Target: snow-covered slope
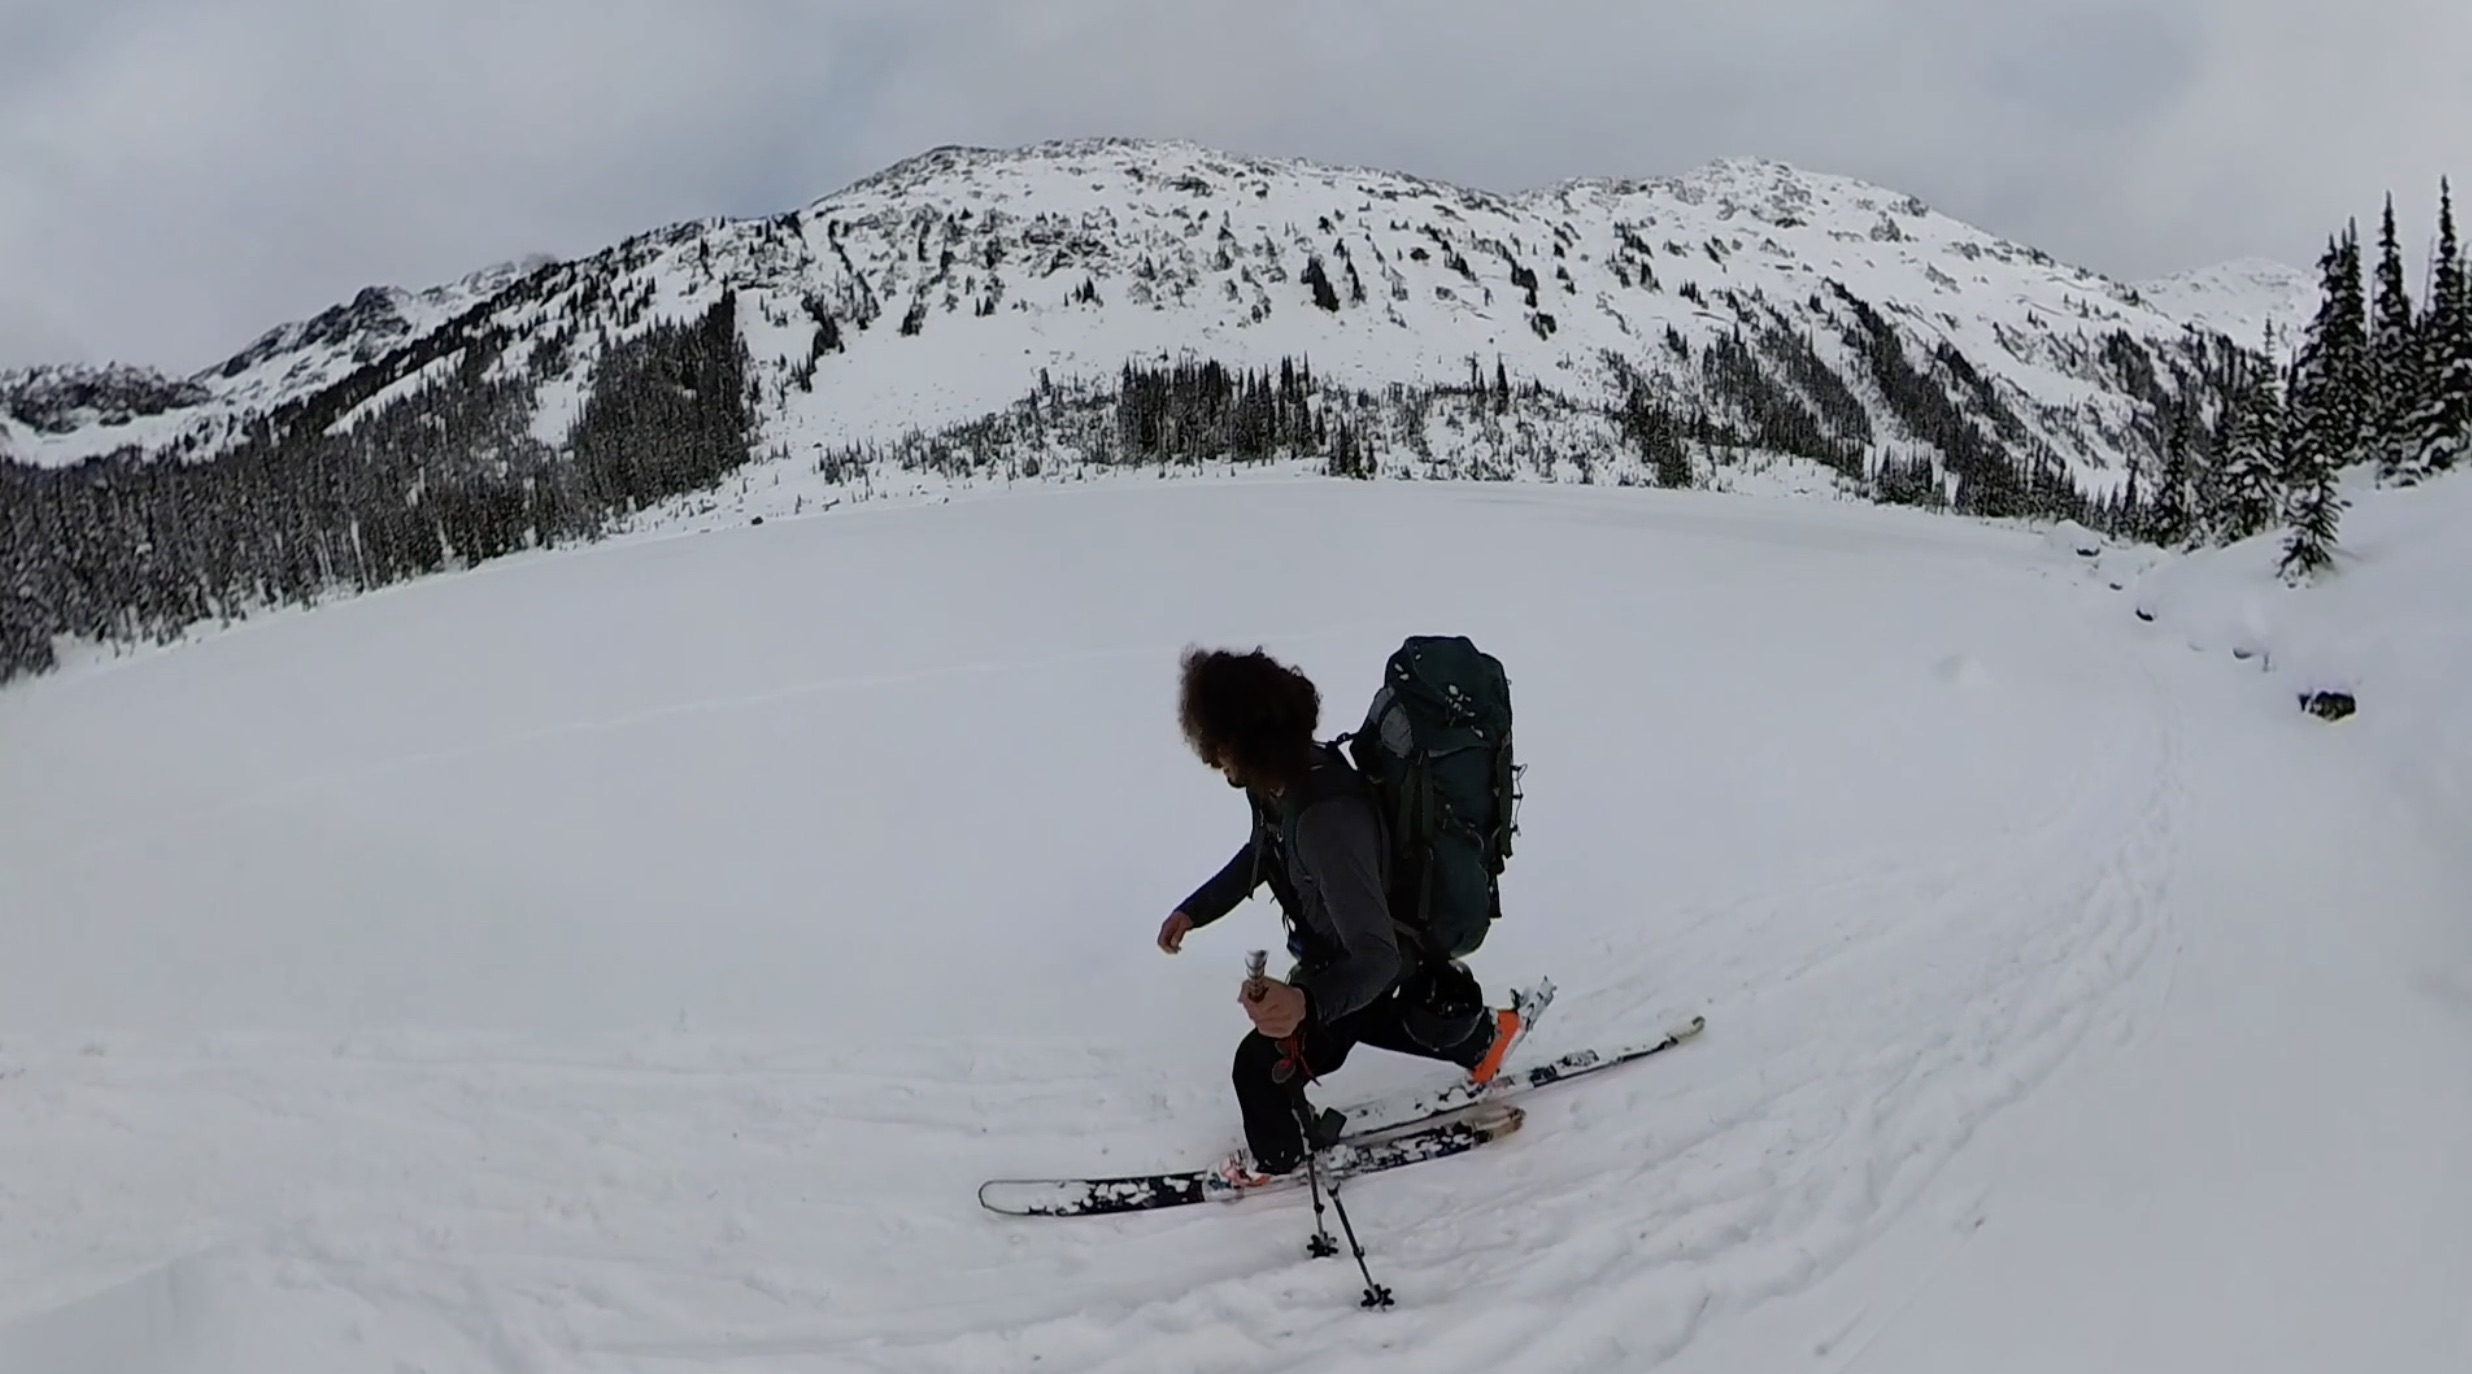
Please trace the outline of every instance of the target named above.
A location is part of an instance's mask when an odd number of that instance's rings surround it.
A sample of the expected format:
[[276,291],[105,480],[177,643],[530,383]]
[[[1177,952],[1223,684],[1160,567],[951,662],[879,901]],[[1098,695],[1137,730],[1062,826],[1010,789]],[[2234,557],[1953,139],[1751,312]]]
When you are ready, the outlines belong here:
[[2157,309],[2196,325],[2229,336],[2247,347],[2263,348],[2271,328],[2278,352],[2289,349],[2317,308],[2321,286],[2315,276],[2299,268],[2267,259],[2245,258],[2137,284],[2138,293]]
[[158,446],[183,425],[196,422],[215,397],[209,389],[194,381],[177,381],[145,368],[118,365],[101,367],[53,366],[0,371],[0,457],[18,456],[47,466],[124,445]]
[[[1122,480],[1085,489],[876,510],[520,557],[120,664],[89,664],[0,693],[0,1366],[55,1374],[963,1370],[2050,1370],[2461,1371],[2472,1358],[2472,1013],[2471,887],[2458,826],[2418,827],[2378,760],[2459,753],[2465,508],[2451,487],[2356,511],[2357,591],[2283,594],[2239,556],[2154,571],[2066,539],[1859,505],[1527,486]],[[1264,645],[1317,675],[1333,730],[1352,722],[1401,635],[1465,630],[1509,664],[1529,780],[1505,920],[1474,964],[1492,990],[1550,973],[1563,991],[1524,1057],[1628,1040],[1702,1010],[1706,1036],[1635,1071],[1538,1095],[1513,1140],[1351,1186],[1350,1217],[1401,1311],[1363,1313],[1349,1261],[1307,1259],[1304,1198],[1126,1220],[1009,1222],[976,1207],[981,1178],[1207,1160],[1237,1136],[1226,1078],[1244,950],[1279,939],[1259,906],[1161,956],[1158,919],[1238,841],[1242,807],[1176,737],[1173,665],[1186,643]],[[2294,710],[2292,690],[2193,625],[2213,586],[2268,598],[2279,673],[2314,640],[2355,670],[2364,714],[2332,727]],[[1334,1102],[1447,1072],[1363,1050],[1320,1092]],[[1487,549],[1483,577],[1434,577],[1434,549]]]
[[2472,1050],[2472,744],[2472,477],[2457,474],[2413,491],[2350,483],[2340,573],[2299,591],[2277,581],[2278,536],[2188,556],[2086,544],[2075,575],[2111,604],[2175,711],[2173,803],[2152,816],[2177,856],[2158,896],[2172,923],[2127,1023],[2090,1042],[2017,1109],[1985,1123],[1937,1182],[1939,1205],[1914,1209],[1847,1265],[1748,1322],[1721,1327],[1672,1366],[1685,1371],[1784,1367],[1817,1352],[1837,1367],[1956,1372],[1991,1368],[2307,1370],[2340,1367],[2441,1372],[2472,1367],[2472,1321],[2459,1298],[2472,1267],[2472,1084],[2460,1067]]
[[43,466],[59,466],[129,448],[194,456],[217,451],[249,418],[314,394],[440,327],[552,259],[535,257],[486,269],[450,284],[416,292],[376,285],[313,318],[274,328],[223,364],[190,378],[175,380],[141,367],[51,367],[0,372],[0,454]]
[[[1668,180],[1582,182],[1507,196],[1385,172],[1238,157],[1182,143],[1096,141],[997,151],[945,148],[899,164],[799,211],[763,219],[678,225],[529,275],[487,274],[434,298],[375,292],[318,320],[277,331],[202,382],[213,399],[147,427],[13,440],[21,458],[56,462],[126,441],[197,435],[192,451],[209,450],[243,412],[299,399],[474,302],[460,329],[533,392],[535,434],[562,442],[607,342],[736,292],[742,334],[754,358],[760,449],[802,459],[972,421],[1023,400],[1047,381],[1112,380],[1128,362],[1195,358],[1253,370],[1306,361],[1323,384],[1369,392],[1502,379],[1600,410],[1620,403],[1638,377],[1677,407],[1739,420],[1796,399],[1831,437],[1877,457],[1944,448],[1941,411],[1970,422],[2019,465],[2050,464],[2098,495],[2125,480],[2125,459],[2154,447],[2153,410],[2192,386],[2207,354],[2188,327],[2227,316],[2207,292],[2184,315],[2120,284],[1958,222],[1894,191],[1767,161],[1729,159]],[[1748,386],[1719,350],[1729,340],[1778,381],[1773,394]],[[1931,379],[1927,403],[1885,389],[1901,367]],[[435,377],[461,342],[393,365]],[[1562,435],[1563,448],[1602,446],[1603,425]]]
[[[2348,479],[2336,570],[2313,586],[2293,591],[2276,582],[2280,534],[2182,559],[2132,558],[2154,566],[2136,582],[2136,595],[2155,624],[2204,654],[2237,654],[2293,700],[2322,693],[2345,693],[2357,699],[2360,713],[2346,723],[2347,736],[2382,761],[2433,837],[2455,843],[2472,834],[2472,610],[2472,474],[2456,473],[2410,489],[2379,488],[2365,470]],[[2453,974],[2472,997],[2472,964]]]
[[[1738,330],[1818,333],[1822,354],[1843,364],[1837,284],[1891,316],[1921,352],[1945,340],[1996,378],[2029,427],[2093,469],[2110,457],[2074,427],[2127,418],[2099,360],[2101,334],[2117,326],[2148,342],[2176,339],[2181,322],[2125,302],[2125,289],[1950,220],[1898,193],[1766,162],[1723,161],[1684,178],[1640,183],[1581,183],[1512,198],[1386,174],[1244,160],[1179,145],[1066,145],[1019,155],[952,150],[917,158],[808,209],[795,226],[740,226],[739,255],[788,254],[798,283],[840,318],[918,324],[917,339],[882,330],[818,367],[818,391],[785,404],[779,437],[839,442],[949,423],[1018,399],[1036,367],[1067,375],[1189,352],[1255,368],[1304,357],[1325,381],[1377,391],[1391,383],[1450,384],[1504,365],[1514,380],[1599,399],[1619,393],[1607,352],[1652,371],[1671,334],[1697,348]],[[806,354],[808,321],[794,318],[757,357]],[[1320,309],[1304,276],[1318,265],[1336,308]]]
[[527,275],[555,262],[547,256],[535,256],[487,268],[450,284],[418,292],[389,287],[370,287],[350,301],[308,320],[275,328],[201,379],[226,405],[263,411],[335,383],[352,368],[377,361],[396,348],[432,331]]

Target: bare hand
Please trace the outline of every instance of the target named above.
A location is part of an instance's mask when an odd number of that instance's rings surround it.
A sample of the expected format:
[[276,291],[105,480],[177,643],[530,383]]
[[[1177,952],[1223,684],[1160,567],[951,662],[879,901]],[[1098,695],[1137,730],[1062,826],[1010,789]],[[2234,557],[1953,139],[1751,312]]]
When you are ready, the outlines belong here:
[[1192,919],[1183,912],[1179,911],[1172,914],[1163,924],[1159,932],[1157,942],[1160,949],[1170,955],[1179,954],[1185,936],[1195,927]]
[[1260,1033],[1272,1039],[1283,1039],[1295,1033],[1304,1021],[1307,1009],[1306,998],[1302,990],[1285,983],[1264,979],[1258,986],[1249,983],[1239,994],[1239,1001]]

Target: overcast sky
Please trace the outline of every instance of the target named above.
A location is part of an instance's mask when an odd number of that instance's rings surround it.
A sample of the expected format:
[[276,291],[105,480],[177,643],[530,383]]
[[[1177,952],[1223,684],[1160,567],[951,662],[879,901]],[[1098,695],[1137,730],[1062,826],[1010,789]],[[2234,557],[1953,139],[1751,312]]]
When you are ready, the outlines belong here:
[[1734,154],[1866,177],[2073,262],[2132,279],[2252,254],[2305,264],[2347,215],[2371,231],[2382,194],[2395,191],[2417,286],[2441,173],[2472,176],[2472,3],[2444,0],[1464,0],[313,0],[0,0],[0,364],[118,358],[188,373],[376,281],[424,286],[533,251],[575,256],[675,219],[783,211],[926,147],[1101,135],[1188,138],[1235,151],[1383,166],[1508,192],[1578,176],[1661,176]]

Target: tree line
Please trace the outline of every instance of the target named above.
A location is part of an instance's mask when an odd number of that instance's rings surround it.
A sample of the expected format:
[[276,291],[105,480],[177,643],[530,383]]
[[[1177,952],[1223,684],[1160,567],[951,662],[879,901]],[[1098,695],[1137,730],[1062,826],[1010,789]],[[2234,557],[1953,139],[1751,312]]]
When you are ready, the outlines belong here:
[[524,355],[470,316],[306,399],[254,420],[236,444],[207,459],[123,452],[52,470],[0,460],[0,680],[53,667],[56,636],[125,644],[172,640],[192,625],[359,591],[548,544],[600,537],[614,520],[651,502],[706,488],[750,458],[747,360],[737,332],[735,299],[728,293],[694,319],[657,322],[606,349],[563,453],[532,433],[538,384],[546,371],[564,368],[565,336],[545,335]]
[[[2385,485],[2411,485],[2461,464],[2472,444],[2472,280],[2443,183],[2436,250],[2420,294],[2411,291],[2389,197],[2373,266],[2351,226],[2328,240],[2317,313],[2298,337],[2247,345],[2196,331],[2171,344],[2118,332],[2059,344],[2129,401],[2127,428],[2094,436],[2130,460],[2127,482],[2096,497],[1960,350],[1910,345],[1882,311],[1834,282],[1798,323],[1751,294],[1720,291],[1738,326],[1698,346],[1669,327],[1661,344],[1676,365],[1653,371],[1609,353],[1614,391],[1575,399],[1471,357],[1466,383],[1333,388],[1302,358],[1250,370],[1210,360],[1127,365],[1100,380],[1040,385],[1015,406],[942,431],[827,451],[815,465],[835,483],[893,469],[1035,477],[1057,468],[1317,458],[1330,474],[1361,479],[1410,468],[1498,479],[1539,460],[1684,487],[1735,452],[1789,453],[1830,468],[1869,497],[1978,515],[2075,519],[2120,535],[2186,549],[2284,531],[2284,573],[2298,581],[2328,566],[2338,545],[2341,473],[2367,463]],[[222,452],[121,453],[56,470],[0,461],[0,680],[52,667],[55,637],[126,643],[171,639],[193,624],[370,588],[543,545],[598,537],[645,504],[707,489],[749,461],[757,395],[731,292],[688,320],[650,320],[650,287],[622,292],[588,277],[555,316],[518,335],[485,305],[319,391],[258,417]],[[585,328],[597,329],[594,371],[562,444],[541,439],[535,416],[546,381],[566,376]],[[1428,434],[1460,430],[1469,453],[1435,454]],[[843,344],[827,315],[807,363]],[[1913,441],[1884,443],[1882,421]],[[1834,333],[1836,365],[1818,347]]]
[[2291,582],[2305,581],[2333,565],[2344,504],[2338,486],[2344,472],[2367,466],[2381,486],[2409,486],[2454,469],[2472,448],[2472,272],[2456,230],[2449,183],[2442,182],[2436,244],[2420,296],[2411,293],[2390,194],[2382,216],[2376,264],[2367,269],[2355,221],[2329,238],[2318,262],[2320,304],[2295,341],[2266,337],[2260,365],[2244,368],[2207,444],[2183,428],[2176,431],[2130,529],[2139,536],[2174,547],[2229,543],[2282,529],[2280,570]]

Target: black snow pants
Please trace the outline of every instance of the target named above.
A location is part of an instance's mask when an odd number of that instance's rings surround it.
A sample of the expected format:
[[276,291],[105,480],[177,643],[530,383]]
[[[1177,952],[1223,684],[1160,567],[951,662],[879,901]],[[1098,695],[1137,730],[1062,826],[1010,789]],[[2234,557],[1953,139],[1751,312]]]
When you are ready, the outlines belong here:
[[1302,1165],[1306,1148],[1298,1112],[1313,1113],[1303,1096],[1308,1079],[1328,1075],[1342,1066],[1353,1048],[1361,1044],[1474,1069],[1492,1046],[1495,1019],[1486,1015],[1464,1041],[1438,1050],[1410,1035],[1402,1020],[1401,990],[1395,987],[1367,1006],[1328,1025],[1309,1024],[1299,1030],[1296,1037],[1304,1064],[1281,1080],[1279,1066],[1286,1053],[1280,1043],[1258,1032],[1247,1033],[1235,1054],[1233,1080],[1254,1168],[1271,1173],[1286,1173]]

